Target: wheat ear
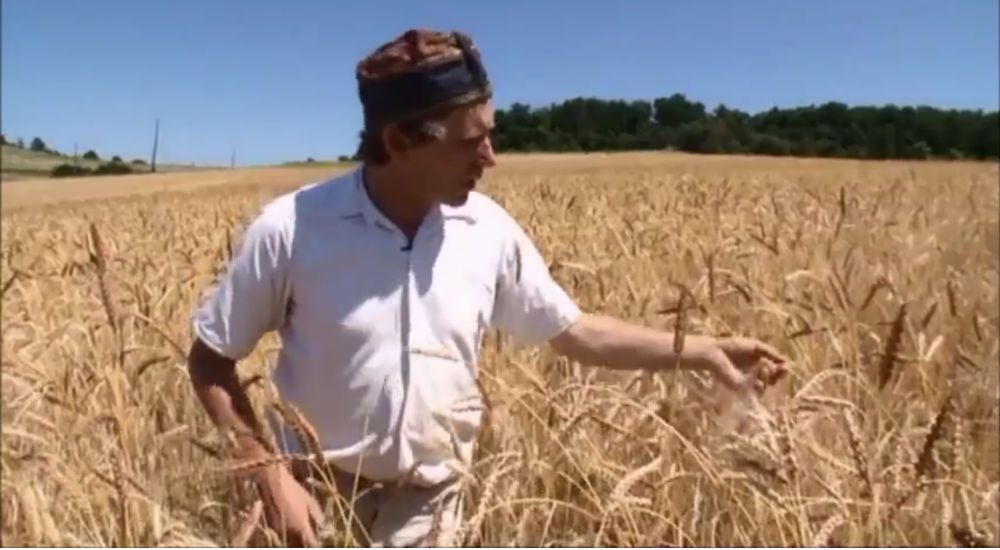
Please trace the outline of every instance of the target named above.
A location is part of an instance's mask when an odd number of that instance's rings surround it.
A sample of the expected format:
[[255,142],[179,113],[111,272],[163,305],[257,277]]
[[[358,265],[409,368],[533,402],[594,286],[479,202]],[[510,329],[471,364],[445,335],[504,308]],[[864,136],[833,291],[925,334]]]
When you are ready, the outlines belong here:
[[898,354],[902,338],[903,326],[906,314],[907,305],[904,302],[901,306],[894,320],[880,360],[878,373],[879,381],[879,388],[882,389],[891,380],[894,368],[898,359]]
[[811,547],[830,547],[841,546],[833,540],[833,532],[839,527],[844,524],[845,520],[843,514],[837,513],[827,519],[820,527],[814,536]]
[[499,481],[503,475],[517,467],[517,464],[506,467],[498,467],[493,470],[486,479],[483,485],[483,489],[478,500],[476,511],[467,523],[461,526],[455,534],[452,542],[456,545],[468,546],[474,543],[481,525],[487,514],[489,507],[494,495]]
[[94,248],[94,252],[91,256],[91,261],[96,269],[98,280],[98,288],[101,302],[113,331],[117,334],[119,330],[118,317],[110,298],[110,294],[107,279],[107,272],[108,256],[97,226],[91,222],[89,228],[92,244]]
[[798,475],[799,467],[792,441],[791,432],[791,422],[787,412],[782,412],[780,420],[780,430],[778,440],[779,445],[787,475],[786,476],[790,481],[794,481]]
[[948,299],[949,311],[952,318],[957,317],[957,303],[955,295],[955,285],[953,280],[949,278],[946,285],[946,294]]
[[949,393],[942,403],[933,421],[929,432],[926,438],[917,462],[914,468],[916,477],[921,478],[927,476],[933,465],[933,453],[934,447],[937,441],[943,438],[944,434],[944,427],[951,413],[953,398],[953,394]]
[[959,547],[968,548],[983,548],[990,547],[989,541],[986,535],[974,531],[971,527],[964,527],[952,522],[949,527],[952,537],[955,542]]
[[661,455],[645,465],[640,467],[625,475],[612,491],[609,501],[608,510],[615,510],[623,503],[631,490],[640,480],[659,469],[663,461],[663,456]]
[[942,403],[933,421],[929,432],[926,437],[917,461],[914,465],[914,479],[910,489],[899,498],[889,516],[890,520],[900,508],[927,485],[927,476],[933,465],[933,454],[935,443],[944,437],[944,425],[951,413],[953,394],[949,393]]
[[687,296],[687,289],[678,284],[681,292],[678,301],[674,331],[673,350],[677,357],[675,368],[679,367],[681,360],[681,355],[684,349],[687,320],[686,300]]
[[298,407],[291,403],[279,401],[272,405],[279,413],[285,423],[292,429],[299,441],[302,448],[306,449],[316,462],[318,467],[323,459],[323,452],[317,432],[312,424],[308,420]]
[[870,471],[861,436],[861,432],[852,411],[844,411],[844,415],[849,435],[849,444],[855,464],[857,474],[863,485],[862,497],[870,497],[873,493],[872,481]]

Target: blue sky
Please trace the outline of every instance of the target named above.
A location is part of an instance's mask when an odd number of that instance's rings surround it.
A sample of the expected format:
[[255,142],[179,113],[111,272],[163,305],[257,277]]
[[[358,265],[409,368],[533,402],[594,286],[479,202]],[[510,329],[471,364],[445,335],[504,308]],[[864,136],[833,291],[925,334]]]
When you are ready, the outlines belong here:
[[161,117],[160,161],[227,164],[235,148],[238,164],[259,164],[353,153],[361,120],[353,71],[357,61],[382,42],[411,27],[465,30],[480,46],[501,108],[517,101],[537,106],[579,96],[646,100],[679,92],[712,108],[720,102],[752,112],[835,100],[853,104],[927,104],[944,107],[998,109],[998,2],[994,0],[802,0],[494,1],[336,2],[332,0],[2,0],[1,127],[8,138],[41,136],[49,145],[64,151],[95,149],[102,154],[149,158],[155,117]]

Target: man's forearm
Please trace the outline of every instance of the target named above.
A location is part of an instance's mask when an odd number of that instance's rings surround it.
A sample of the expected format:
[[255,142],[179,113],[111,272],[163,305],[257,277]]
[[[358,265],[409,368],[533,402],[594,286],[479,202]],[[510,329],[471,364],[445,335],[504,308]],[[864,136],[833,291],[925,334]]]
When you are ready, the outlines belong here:
[[682,369],[714,370],[718,363],[718,356],[721,352],[711,337],[692,335],[686,335],[680,355],[675,350],[675,334],[632,324],[608,316],[584,315],[577,324],[551,342],[557,352],[583,364],[626,369],[665,370],[678,366]]
[[233,361],[220,357],[200,342],[196,342],[192,349],[189,359],[189,368],[193,386],[200,401],[214,424],[225,431],[230,430],[236,434],[238,445],[236,452],[241,459],[254,459],[269,456],[272,451],[261,436],[262,430],[248,397],[240,384]]

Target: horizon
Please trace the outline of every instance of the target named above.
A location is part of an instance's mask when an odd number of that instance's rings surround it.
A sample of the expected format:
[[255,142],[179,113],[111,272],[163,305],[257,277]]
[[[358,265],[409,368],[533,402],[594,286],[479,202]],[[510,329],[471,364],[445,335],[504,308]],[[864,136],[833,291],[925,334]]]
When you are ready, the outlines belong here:
[[[95,150],[103,157],[149,158],[155,120],[161,119],[159,163],[228,166],[235,148],[238,166],[266,165],[314,159],[329,160],[354,154],[361,119],[352,70],[363,55],[412,26],[465,30],[480,47],[495,90],[495,105],[505,110],[516,102],[538,109],[578,97],[633,101],[682,94],[711,110],[721,104],[752,114],[836,102],[852,107],[889,105],[994,112],[999,108],[998,3],[972,0],[945,2],[888,0],[873,6],[857,1],[800,5],[788,0],[769,0],[749,5],[719,0],[690,6],[636,1],[628,11],[600,7],[591,2],[535,6],[514,2],[502,7],[436,2],[418,16],[411,5],[354,6],[309,2],[288,3],[278,10],[260,1],[198,4],[192,0],[142,5],[116,0],[79,4],[66,0],[39,2],[5,0],[2,5],[2,132],[10,142],[38,137],[60,152]],[[549,25],[557,17],[576,17],[576,25]],[[656,25],[662,19],[688,22],[665,29]],[[152,29],[134,24],[138,19],[159,21]],[[341,16],[366,24],[335,25]]]

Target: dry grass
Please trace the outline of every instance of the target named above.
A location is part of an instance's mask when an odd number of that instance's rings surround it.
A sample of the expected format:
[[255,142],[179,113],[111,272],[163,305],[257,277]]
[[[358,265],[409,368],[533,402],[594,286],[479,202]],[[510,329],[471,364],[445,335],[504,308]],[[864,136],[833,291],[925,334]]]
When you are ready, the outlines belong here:
[[[494,546],[817,545],[996,545],[998,505],[998,206],[996,165],[811,161],[647,155],[512,158],[489,176],[484,189],[505,204],[535,238],[558,278],[583,307],[669,330],[679,326],[688,334],[746,333],[769,341],[794,359],[793,373],[764,402],[769,414],[752,418],[738,406],[727,406],[704,377],[685,374],[646,376],[583,368],[538,349],[516,349],[493,337],[484,350],[481,379],[491,407],[467,489],[470,500],[462,542]],[[276,542],[253,527],[261,515],[256,495],[225,469],[225,444],[196,403],[184,367],[191,309],[221,269],[243,225],[270,195],[318,176],[318,172],[292,169],[214,174],[166,175],[128,181],[147,186],[141,195],[119,198],[126,178],[59,196],[51,189],[4,188],[3,240],[2,532],[5,545],[220,545]],[[260,412],[279,402],[263,376],[273,364],[279,342],[270,334],[240,371]],[[39,200],[101,199],[39,207]],[[346,535],[331,532],[325,542],[346,543]],[[145,194],[170,178],[169,192]]]

